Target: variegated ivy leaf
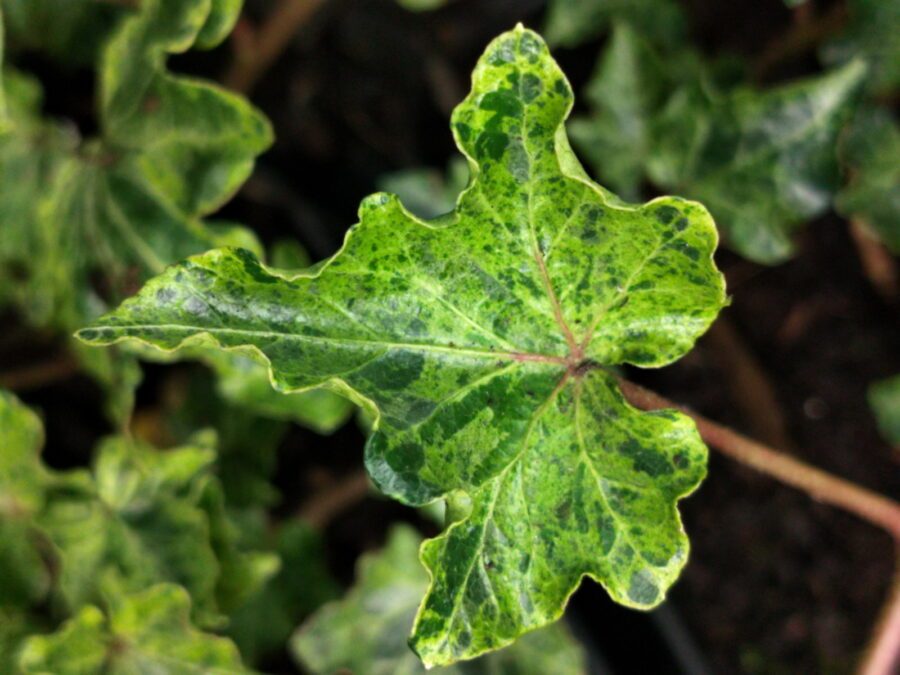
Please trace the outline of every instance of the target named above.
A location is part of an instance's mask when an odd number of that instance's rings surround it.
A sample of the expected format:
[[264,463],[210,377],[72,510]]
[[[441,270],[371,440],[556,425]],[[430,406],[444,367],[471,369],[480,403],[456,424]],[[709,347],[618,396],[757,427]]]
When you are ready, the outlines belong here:
[[660,44],[676,44],[684,38],[686,25],[682,10],[676,0],[552,0],[548,8],[545,31],[548,40],[551,44],[569,47],[574,47],[603,33],[614,20],[621,20],[629,23],[654,42]]
[[655,125],[653,152],[647,162],[648,173],[655,183],[706,203],[730,246],[743,255],[760,263],[773,264],[785,261],[793,252],[792,230],[828,209],[838,184],[836,141],[865,78],[866,67],[856,60],[838,70],[764,92],[740,89],[721,95],[707,92],[701,85],[685,87],[673,95]]
[[900,374],[873,384],[869,390],[869,400],[871,407],[875,414],[880,431],[886,440],[895,446],[900,447]]
[[848,180],[836,198],[837,209],[846,216],[856,220],[871,230],[893,253],[900,254],[900,188],[900,129],[891,114],[887,109],[862,109],[841,139],[841,154]]
[[570,87],[539,36],[521,26],[492,42],[474,70],[472,92],[455,110],[451,123],[459,146],[469,159],[472,181],[451,214],[428,222],[414,217],[390,194],[367,197],[340,253],[302,274],[284,275],[263,267],[249,252],[224,248],[173,266],[118,309],[79,334],[98,346],[133,338],[167,349],[199,344],[252,350],[269,360],[274,384],[285,392],[323,385],[345,392],[378,416],[365,454],[369,472],[382,491],[414,506],[464,492],[471,508],[441,536],[424,544],[422,555],[434,578],[417,618],[412,642],[427,666],[445,664],[509,644],[521,634],[556,620],[584,574],[599,580],[617,602],[646,609],[659,603],[685,563],[688,546],[675,503],[697,486],[705,472],[706,450],[689,418],[672,411],[641,413],[627,405],[606,366],[625,363],[658,368],[684,355],[725,304],[724,281],[711,260],[717,239],[713,222],[702,205],[666,196],[642,206],[626,205],[589,181],[569,148],[562,124],[573,105]]
[[368,675],[423,675],[428,671],[446,675],[487,675],[495,673],[515,673],[519,675],[576,675],[586,672],[585,655],[563,626],[559,624],[529,634],[514,645],[502,651],[484,656],[472,662],[427,671],[410,649],[405,638],[414,620],[419,599],[428,586],[428,576],[416,556],[422,538],[408,526],[398,526],[393,529],[383,551],[360,558],[355,585],[342,600],[330,603],[318,611],[295,633],[291,644],[293,653],[302,666],[314,674],[323,675],[342,671],[364,673]]
[[105,613],[95,606],[87,606],[51,635],[30,637],[19,656],[19,666],[24,673],[53,673],[57,675],[90,675],[101,672],[110,675],[130,675],[134,673],[168,673],[174,675],[200,673],[228,675],[246,672],[237,649],[229,640],[199,631],[190,622],[190,598],[183,588],[169,584],[162,584],[112,602],[110,611]]

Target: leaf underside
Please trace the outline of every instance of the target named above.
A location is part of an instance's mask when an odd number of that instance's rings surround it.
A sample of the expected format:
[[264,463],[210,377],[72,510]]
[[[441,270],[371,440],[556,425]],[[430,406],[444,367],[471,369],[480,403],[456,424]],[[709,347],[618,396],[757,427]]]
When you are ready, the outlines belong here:
[[718,239],[709,213],[699,204],[666,196],[639,207],[627,205],[589,181],[569,148],[562,126],[574,99],[568,83],[537,34],[520,27],[494,40],[474,71],[472,92],[455,110],[451,123],[458,145],[470,162],[471,181],[452,214],[427,222],[409,214],[395,197],[382,193],[366,198],[340,252],[324,264],[289,277],[266,268],[244,250],[220,249],[171,267],[125,304],[78,335],[98,346],[134,338],[164,349],[197,344],[242,350],[269,361],[274,385],[285,392],[326,385],[377,412],[376,428],[366,447],[366,467],[382,491],[414,506],[463,492],[471,498],[471,512],[422,548],[422,559],[433,577],[410,640],[426,665],[445,664],[509,644],[518,636],[557,619],[584,574],[599,580],[617,602],[644,609],[657,605],[685,562],[688,546],[675,504],[694,489],[705,474],[706,450],[689,418],[672,411],[641,413],[626,404],[608,367],[625,363],[652,368],[668,364],[687,352],[725,304],[724,282],[711,260]]

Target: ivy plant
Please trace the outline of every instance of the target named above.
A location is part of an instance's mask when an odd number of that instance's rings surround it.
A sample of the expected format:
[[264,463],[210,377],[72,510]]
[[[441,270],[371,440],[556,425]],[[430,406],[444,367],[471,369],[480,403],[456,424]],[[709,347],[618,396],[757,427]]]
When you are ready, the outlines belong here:
[[188,259],[150,281],[135,297],[79,333],[81,340],[100,346],[133,339],[165,350],[198,345],[242,350],[268,365],[275,387],[288,393],[325,385],[364,406],[377,418],[365,452],[370,475],[383,492],[413,506],[447,498],[455,520],[442,535],[423,544],[421,557],[432,579],[416,618],[411,644],[427,666],[444,665],[507,645],[523,634],[558,619],[583,575],[599,580],[617,602],[642,609],[657,606],[685,563],[689,546],[676,507],[677,501],[694,490],[705,475],[706,450],[690,418],[674,411],[640,413],[625,402],[611,368],[622,363],[655,369],[687,353],[726,302],[723,279],[711,260],[718,238],[711,217],[702,205],[670,196],[631,206],[589,180],[571,151],[562,125],[574,102],[570,86],[538,35],[520,26],[492,42],[474,70],[471,92],[455,111],[450,124],[473,177],[452,213],[429,222],[414,216],[392,195],[382,193],[366,198],[341,250],[327,262],[291,275],[264,267],[249,250],[226,248]]
[[[330,603],[320,609],[301,627],[292,640],[293,651],[299,663],[314,673],[330,673],[342,670],[377,675],[423,675],[427,671],[407,646],[405,636],[415,616],[418,600],[427,587],[428,577],[416,557],[422,538],[408,526],[395,526],[382,552],[361,557],[359,561],[356,584],[342,600]],[[521,675],[578,675],[586,671],[585,654],[561,623],[529,634],[513,646],[470,662],[433,670],[444,675],[474,675],[496,673],[517,673]]]

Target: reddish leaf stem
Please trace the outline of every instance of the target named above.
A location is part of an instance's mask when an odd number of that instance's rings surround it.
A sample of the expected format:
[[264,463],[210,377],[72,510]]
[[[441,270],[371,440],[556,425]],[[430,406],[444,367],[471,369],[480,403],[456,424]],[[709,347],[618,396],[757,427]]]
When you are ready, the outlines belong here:
[[625,397],[633,406],[646,410],[676,408],[686,413],[694,420],[701,435],[705,441],[725,455],[806,493],[815,500],[841,508],[882,528],[900,542],[900,504],[875,492],[811,466],[733,431],[634,383],[620,378],[620,386]]
[[[859,675],[890,675],[897,672],[900,662],[900,565],[895,574],[889,597],[885,604],[871,641],[858,671]],[[896,557],[900,561],[900,548]]]

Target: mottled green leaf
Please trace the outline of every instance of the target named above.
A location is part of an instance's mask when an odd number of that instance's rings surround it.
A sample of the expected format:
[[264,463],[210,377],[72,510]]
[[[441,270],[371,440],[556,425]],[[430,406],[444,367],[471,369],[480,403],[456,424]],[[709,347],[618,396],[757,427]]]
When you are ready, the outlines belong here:
[[379,189],[395,194],[400,198],[405,208],[418,217],[427,219],[440,216],[453,210],[460,194],[468,182],[468,168],[462,158],[456,158],[448,164],[446,175],[434,169],[411,169],[393,172],[381,176],[378,182]]
[[885,439],[895,446],[900,446],[900,375],[872,384],[869,390],[869,401],[878,423],[881,432]]
[[841,154],[849,180],[837,195],[836,206],[841,213],[865,225],[894,253],[900,254],[900,148],[900,129],[890,113],[883,109],[866,109],[859,112],[842,139]]
[[628,24],[617,24],[614,29],[611,39],[585,92],[591,108],[591,117],[577,119],[568,126],[574,144],[591,165],[596,176],[624,198],[633,201],[640,198],[640,185],[644,175],[644,165],[651,152],[653,141],[651,130],[653,120],[669,92],[667,75],[661,62],[653,51]]
[[838,183],[836,141],[865,76],[865,66],[857,61],[833,72],[763,92],[741,89],[720,96],[708,94],[699,87],[683,88],[670,99],[656,126],[654,151],[647,164],[650,177],[658,184],[704,202],[715,217],[729,245],[741,254],[757,262],[772,264],[784,261],[793,253],[792,230],[828,209]]
[[824,62],[831,64],[839,64],[861,56],[867,60],[870,70],[864,86],[872,93],[889,96],[900,87],[900,0],[847,0],[849,19],[846,28],[837,38],[827,43],[821,52]]
[[[406,637],[414,620],[419,599],[428,586],[428,576],[418,560],[417,552],[422,539],[407,526],[397,526],[392,531],[383,551],[366,555],[359,562],[356,583],[344,599],[326,605],[305,623],[292,640],[292,651],[299,662],[313,673],[322,675],[342,670],[373,675],[402,675],[425,674],[426,670],[407,644]],[[521,675],[574,675],[585,672],[585,656],[563,626],[555,625],[527,635],[513,646],[471,662],[433,670],[444,675],[514,673]]]
[[551,44],[569,47],[574,47],[595,37],[604,32],[614,20],[621,19],[633,25],[636,29],[656,43],[675,44],[684,39],[686,23],[679,4],[673,0],[552,0],[548,9],[545,31],[548,40]]
[[584,574],[599,580],[618,602],[644,609],[658,604],[686,561],[688,544],[675,504],[698,485],[705,472],[706,450],[689,418],[674,412],[639,413],[625,402],[606,366],[626,363],[653,368],[672,362],[689,350],[725,303],[724,281],[711,260],[717,239],[713,222],[702,205],[667,196],[641,206],[625,205],[588,179],[569,148],[562,124],[572,105],[571,89],[539,36],[520,27],[494,40],[474,71],[472,92],[453,113],[452,125],[459,145],[469,159],[473,180],[451,215],[423,222],[404,209],[396,197],[381,193],[366,199],[341,251],[328,261],[293,277],[268,270],[246,251],[222,249],[171,267],[118,309],[79,334],[94,345],[135,338],[164,349],[200,345],[250,349],[270,360],[275,386],[287,392],[323,385],[344,392],[377,413],[376,429],[365,450],[368,470],[382,491],[414,506],[464,491],[471,500],[471,512],[422,549],[434,579],[417,619],[413,645],[428,666],[444,664],[507,645],[521,634],[556,620]]
[[190,624],[190,597],[181,587],[166,584],[155,586],[115,602],[107,615],[95,606],[87,606],[52,635],[31,637],[26,643],[18,662],[25,673],[53,673],[57,675],[92,675],[103,672],[107,675],[132,675],[136,673],[165,673],[171,675],[185,675],[197,673],[228,674],[248,672],[243,667],[236,647],[226,639],[201,632]]
[[[277,535],[276,550],[281,562],[280,571],[262,589],[231,615],[227,634],[235,641],[246,661],[251,664],[258,663],[260,659],[284,649],[292,632],[301,620],[323,604],[339,596],[339,587],[329,573],[321,537],[310,527],[299,520],[283,524]],[[399,635],[390,637],[401,641],[405,641],[411,621]]]

